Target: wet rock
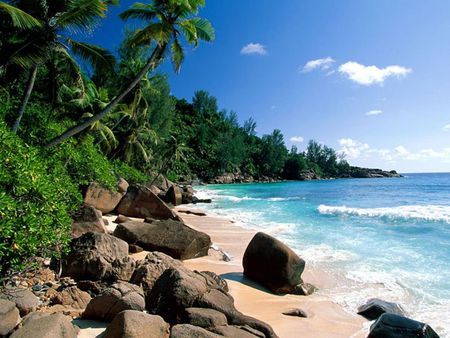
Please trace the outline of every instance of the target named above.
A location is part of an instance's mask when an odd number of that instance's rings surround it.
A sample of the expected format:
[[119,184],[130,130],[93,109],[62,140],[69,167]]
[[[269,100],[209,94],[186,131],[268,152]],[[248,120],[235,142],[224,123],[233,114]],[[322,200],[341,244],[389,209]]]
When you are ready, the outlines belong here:
[[19,311],[16,306],[15,303],[4,299],[0,299],[0,337],[7,336],[20,322],[20,318]]
[[205,308],[186,308],[185,311],[185,316],[182,322],[189,324],[205,328],[211,328],[216,326],[220,326],[227,325],[228,323],[226,316],[222,313],[216,310]]
[[76,338],[79,330],[71,322],[69,318],[60,313],[50,315],[44,314],[31,317],[24,321],[23,326],[14,332],[9,338]]
[[402,316],[406,316],[404,309],[398,304],[381,300],[381,299],[374,298],[368,300],[367,303],[359,307],[358,308],[358,314],[364,317],[369,320],[374,320],[379,318],[383,313],[387,313],[396,314]]
[[368,338],[439,338],[436,332],[429,326],[427,324],[410,319],[395,314],[385,313],[378,318],[378,320],[371,325],[370,332]]
[[219,335],[206,330],[200,327],[188,324],[180,324],[172,327],[170,338],[188,338],[186,337],[193,338],[220,338],[224,336],[220,335]]
[[10,301],[14,303],[19,310],[21,316],[24,316],[31,312],[36,310],[40,304],[39,298],[34,295],[30,290],[22,288],[16,288],[6,287],[0,295],[0,299],[5,299]]
[[126,310],[117,314],[107,328],[104,334],[104,338],[164,338],[168,337],[169,331],[169,326],[160,316],[150,315],[140,311],[130,310]]
[[253,238],[246,249],[243,259],[244,274],[249,278],[259,283],[273,292],[277,294],[284,294],[293,292],[298,284],[302,283],[301,275],[304,270],[305,265],[305,261],[298,256],[294,251],[280,241],[264,233],[258,232]]
[[211,242],[210,237],[206,234],[190,228],[181,222],[174,220],[153,220],[152,223],[143,222],[128,222],[118,225],[114,232],[114,236],[122,239],[131,244],[137,245],[148,251],[157,251],[165,253],[174,258],[183,260],[207,255]]

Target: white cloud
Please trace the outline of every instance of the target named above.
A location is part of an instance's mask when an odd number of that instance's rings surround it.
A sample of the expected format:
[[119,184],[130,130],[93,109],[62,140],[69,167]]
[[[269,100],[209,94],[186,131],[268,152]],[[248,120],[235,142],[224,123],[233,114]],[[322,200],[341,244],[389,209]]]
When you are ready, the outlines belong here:
[[304,72],[309,72],[316,69],[326,70],[330,68],[335,61],[335,60],[330,57],[325,57],[327,58],[323,58],[309,61],[302,67],[301,71]]
[[267,48],[263,45],[259,43],[250,43],[240,49],[242,50],[239,52],[243,55],[250,55],[254,54],[261,55],[266,55],[267,53]]
[[382,114],[384,112],[381,110],[373,110],[366,112],[365,115],[368,116],[374,116]]
[[345,154],[346,157],[350,159],[354,159],[358,158],[366,151],[370,148],[368,144],[362,143],[358,141],[354,140],[350,138],[344,138],[339,140],[339,145],[340,143],[341,148],[340,152],[344,154]]
[[382,85],[387,78],[392,77],[404,77],[412,71],[411,69],[396,65],[392,65],[384,68],[379,68],[374,65],[370,66],[366,66],[353,61],[351,61],[343,64],[339,67],[338,71],[347,77],[351,80],[357,83],[362,85],[369,86],[374,84],[378,84]]
[[443,127],[443,131],[448,132],[450,131],[450,124],[448,124]]
[[301,136],[294,136],[290,138],[290,141],[296,143],[302,143],[304,140],[305,139]]

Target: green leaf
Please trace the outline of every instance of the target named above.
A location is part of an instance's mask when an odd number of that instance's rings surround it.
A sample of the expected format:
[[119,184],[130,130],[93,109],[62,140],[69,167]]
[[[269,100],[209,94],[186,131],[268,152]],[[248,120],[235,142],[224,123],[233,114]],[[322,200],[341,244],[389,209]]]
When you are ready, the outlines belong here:
[[25,12],[13,6],[3,2],[0,2],[0,11],[6,13],[10,17],[14,27],[21,29],[26,29],[41,28],[43,24],[38,20],[32,16]]
[[83,59],[91,64],[95,70],[102,71],[113,71],[115,63],[115,59],[113,55],[107,50],[95,45],[86,43],[78,42],[71,39],[66,39],[71,48],[72,52]]

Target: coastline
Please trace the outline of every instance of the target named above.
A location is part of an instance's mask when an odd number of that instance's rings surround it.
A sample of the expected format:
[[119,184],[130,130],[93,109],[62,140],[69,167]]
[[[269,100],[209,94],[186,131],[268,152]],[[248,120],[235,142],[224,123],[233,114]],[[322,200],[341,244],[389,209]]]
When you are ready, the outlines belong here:
[[[189,226],[210,235],[212,241],[216,246],[232,256],[232,260],[228,262],[223,261],[221,252],[210,249],[208,256],[184,261],[185,266],[193,270],[209,270],[221,275],[228,281],[230,293],[234,298],[237,309],[270,324],[280,337],[306,336],[338,338],[350,337],[359,338],[366,337],[367,333],[366,320],[359,316],[348,312],[342,307],[320,292],[320,289],[325,289],[334,282],[332,276],[306,263],[306,267],[302,277],[306,282],[311,283],[319,288],[318,292],[308,296],[285,295],[281,296],[272,294],[243,276],[242,259],[246,246],[257,231],[242,228],[225,218],[208,214],[201,216],[182,211],[194,212],[199,213],[198,209],[183,205],[175,208],[178,215]],[[281,313],[295,307],[304,310],[309,318],[292,317]]]

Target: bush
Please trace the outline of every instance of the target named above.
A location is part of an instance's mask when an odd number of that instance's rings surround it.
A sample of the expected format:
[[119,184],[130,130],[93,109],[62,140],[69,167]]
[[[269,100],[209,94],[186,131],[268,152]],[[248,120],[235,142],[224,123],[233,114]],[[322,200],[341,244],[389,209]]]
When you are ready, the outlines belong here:
[[132,184],[135,183],[139,183],[144,184],[149,182],[150,181],[150,177],[138,170],[133,167],[132,167],[121,161],[117,160],[116,160],[112,162],[112,167],[116,175],[121,177],[125,179],[128,183]]
[[0,272],[3,274],[11,270],[23,269],[28,259],[34,256],[49,257],[60,255],[70,239],[70,230],[71,222],[70,215],[81,202],[81,195],[62,164],[43,156],[39,148],[33,147],[26,144],[14,134],[10,132],[4,123],[0,121],[0,142],[1,148],[0,159]]

